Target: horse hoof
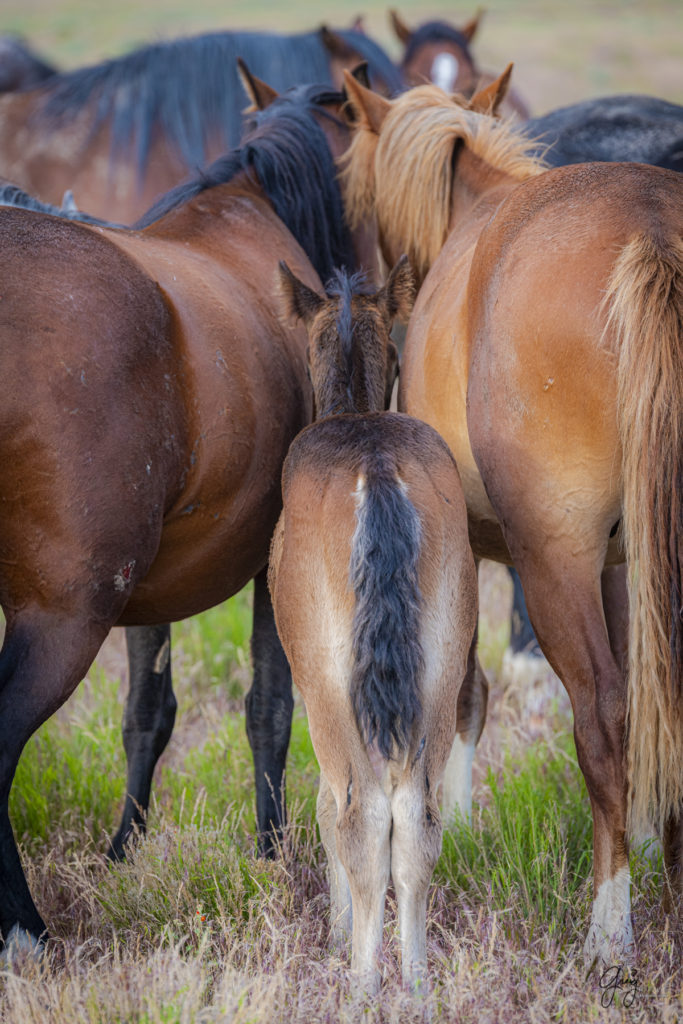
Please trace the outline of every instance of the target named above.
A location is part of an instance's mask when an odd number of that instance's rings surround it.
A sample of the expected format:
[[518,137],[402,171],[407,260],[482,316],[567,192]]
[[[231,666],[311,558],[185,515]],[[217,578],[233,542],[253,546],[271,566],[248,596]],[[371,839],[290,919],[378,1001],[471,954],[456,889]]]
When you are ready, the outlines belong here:
[[41,960],[45,949],[45,943],[44,939],[37,938],[17,923],[11,930],[5,942],[5,947],[0,953],[0,968],[8,968],[25,959],[31,959],[37,962]]

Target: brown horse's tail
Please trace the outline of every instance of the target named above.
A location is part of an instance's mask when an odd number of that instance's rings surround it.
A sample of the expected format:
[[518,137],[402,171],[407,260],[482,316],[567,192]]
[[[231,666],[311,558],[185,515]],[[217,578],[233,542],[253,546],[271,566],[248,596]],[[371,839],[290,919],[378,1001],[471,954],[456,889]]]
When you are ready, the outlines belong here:
[[366,461],[356,492],[356,527],[353,538],[350,566],[350,581],[356,600],[353,624],[353,665],[351,683],[351,696],[358,725],[366,742],[375,742],[382,755],[388,759],[394,749],[405,750],[409,743],[413,725],[421,716],[421,684],[423,657],[420,641],[420,614],[421,598],[418,581],[418,568],[422,531],[420,519],[399,478],[394,460],[381,452]]
[[628,704],[628,764],[630,783],[630,817],[632,828],[652,820],[660,829],[683,805],[683,257],[683,239],[643,235],[636,236],[619,255],[605,299],[610,303],[609,322],[619,337],[618,389],[618,422],[623,451],[623,526],[628,572],[630,615]]

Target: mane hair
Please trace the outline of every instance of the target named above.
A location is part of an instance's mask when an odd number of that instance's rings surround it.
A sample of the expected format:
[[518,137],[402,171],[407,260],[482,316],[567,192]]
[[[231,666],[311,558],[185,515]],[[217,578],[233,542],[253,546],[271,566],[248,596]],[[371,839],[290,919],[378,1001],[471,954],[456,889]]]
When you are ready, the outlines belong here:
[[[111,126],[111,160],[135,154],[139,174],[145,169],[154,132],[159,130],[191,169],[205,163],[209,141],[216,141],[227,150],[239,144],[245,96],[237,74],[237,56],[245,60],[251,71],[280,92],[302,81],[330,83],[330,57],[319,31],[290,35],[239,31],[207,34],[149,45],[124,56],[90,67],[56,74],[46,82],[34,119],[52,129],[74,120],[86,110],[93,112],[91,136],[108,120]],[[360,33],[345,31],[338,33],[369,62],[370,71],[388,81],[391,88],[400,88],[399,72],[377,44]]]
[[120,227],[120,225],[92,216],[79,210],[65,209],[43,202],[16,186],[11,184],[0,185],[0,206],[6,206],[20,208],[66,219],[94,225],[110,227]]
[[354,329],[352,310],[352,297],[358,294],[365,295],[373,293],[369,288],[366,274],[361,271],[351,274],[344,268],[338,268],[325,288],[327,297],[332,299],[339,298],[340,302],[336,318],[336,323],[347,384],[346,393],[349,405],[353,406],[354,355],[353,349]]
[[290,90],[267,108],[254,114],[240,147],[216,161],[194,179],[169,191],[133,226],[138,229],[146,227],[208,189],[228,183],[240,172],[245,171],[254,176],[272,204],[275,211],[303,248],[322,280],[330,278],[336,266],[354,267],[355,261],[350,233],[345,217],[334,161],[323,131],[313,116],[314,112],[332,116],[319,103],[332,101],[342,104],[343,96],[322,86],[304,86]]
[[533,143],[500,120],[469,111],[435,85],[423,85],[410,90],[393,101],[378,135],[368,128],[357,128],[351,146],[342,159],[347,211],[352,225],[357,225],[375,214],[381,232],[389,245],[407,253],[419,276],[423,277],[442,248],[449,231],[451,195],[455,172],[454,149],[459,142],[484,161],[520,182],[545,170],[543,161],[529,152]]
[[413,32],[406,48],[402,62],[404,68],[413,58],[416,52],[423,46],[430,43],[449,42],[455,44],[464,52],[471,62],[475,65],[470,49],[468,40],[462,32],[453,26],[441,21],[431,21],[422,25]]

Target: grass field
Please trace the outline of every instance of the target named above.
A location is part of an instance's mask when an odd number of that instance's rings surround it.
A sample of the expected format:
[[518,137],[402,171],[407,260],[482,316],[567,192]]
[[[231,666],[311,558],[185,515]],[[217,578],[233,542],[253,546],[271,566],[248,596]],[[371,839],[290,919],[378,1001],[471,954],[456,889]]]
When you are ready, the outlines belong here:
[[[611,1008],[594,975],[586,979],[579,954],[590,914],[591,819],[585,787],[576,763],[567,698],[553,679],[527,693],[501,687],[499,673],[508,630],[510,588],[505,570],[485,564],[481,577],[482,618],[480,653],[491,683],[489,722],[475,760],[475,815],[471,827],[463,823],[447,833],[432,892],[427,945],[433,989],[419,1006],[401,989],[394,901],[390,893],[381,1002],[360,1005],[345,967],[326,950],[329,903],[314,815],[317,772],[302,707],[297,703],[288,770],[289,823],[281,860],[268,864],[255,858],[252,765],[244,728],[244,694],[249,684],[250,588],[219,608],[174,627],[173,671],[179,706],[176,731],[157,770],[149,833],[125,865],[111,869],[102,855],[123,803],[125,766],[119,731],[127,678],[122,633],[114,630],[86,680],[63,709],[29,742],[18,768],[10,809],[32,893],[54,937],[43,963],[19,962],[0,975],[0,1021],[42,1023],[294,1022],[387,1021],[495,1022],[674,1021],[683,1019],[682,932],[661,914],[659,863],[634,857],[634,919],[639,951],[638,986],[617,991]],[[644,91],[683,103],[679,4],[670,2],[557,4],[492,0],[477,46],[482,65],[495,70],[514,58],[518,87],[536,113],[601,92]],[[66,68],[117,53],[141,41],[218,27],[306,29],[320,22],[346,26],[362,8],[346,0],[324,9],[320,5],[173,0],[105,5],[93,1],[2,0],[0,31],[21,31],[47,56]],[[464,22],[474,9],[433,3],[400,10],[412,24],[438,13]],[[367,29],[396,55],[383,4],[366,3]]]

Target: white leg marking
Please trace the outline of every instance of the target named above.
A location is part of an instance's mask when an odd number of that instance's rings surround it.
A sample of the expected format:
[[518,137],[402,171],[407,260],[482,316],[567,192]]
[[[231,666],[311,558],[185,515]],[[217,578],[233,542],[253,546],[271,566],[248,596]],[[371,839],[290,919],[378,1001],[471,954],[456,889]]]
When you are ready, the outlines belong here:
[[472,812],[472,769],[475,750],[474,742],[465,742],[456,734],[445,770],[442,787],[442,803],[443,819],[446,825],[452,821],[457,808],[464,819],[470,823]]
[[5,947],[0,954],[0,967],[7,967],[14,961],[27,955],[37,960],[41,958],[44,948],[44,944],[17,923],[11,930],[6,940]]
[[594,899],[590,927],[584,947],[584,958],[591,962],[597,958],[607,966],[623,963],[632,956],[634,944],[631,917],[630,882],[630,872],[628,867],[624,866],[614,876],[601,884]]

